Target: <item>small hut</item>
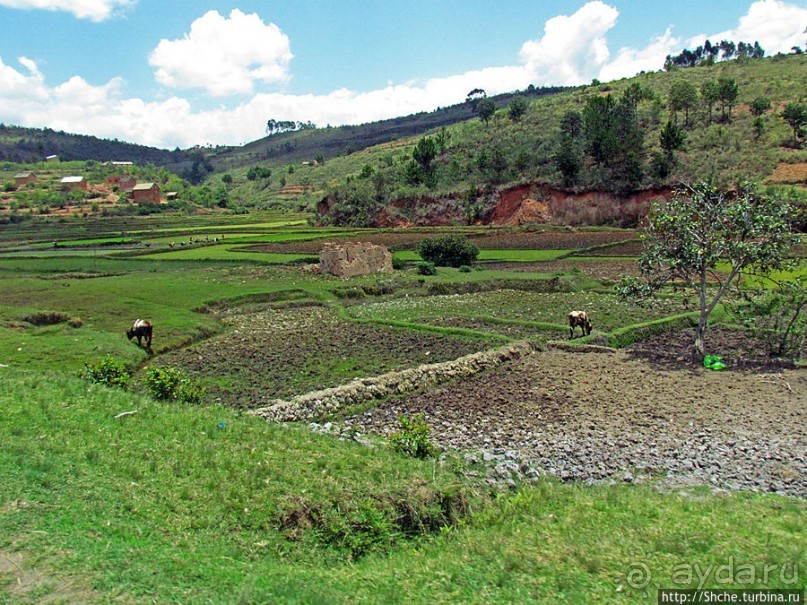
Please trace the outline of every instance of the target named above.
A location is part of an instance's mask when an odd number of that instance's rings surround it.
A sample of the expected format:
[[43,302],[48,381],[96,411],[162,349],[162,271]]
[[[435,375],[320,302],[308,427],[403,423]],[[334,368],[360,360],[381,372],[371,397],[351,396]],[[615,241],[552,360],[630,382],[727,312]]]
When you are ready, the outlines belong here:
[[159,186],[154,183],[149,182],[145,183],[139,183],[132,188],[132,195],[134,203],[153,203],[157,204],[161,202],[160,197],[161,194]]
[[28,171],[15,174],[14,177],[15,183],[20,186],[30,183],[36,182],[36,175],[32,172]]
[[66,190],[71,191],[78,189],[86,191],[89,189],[88,182],[85,177],[81,176],[67,176],[60,179],[60,183]]

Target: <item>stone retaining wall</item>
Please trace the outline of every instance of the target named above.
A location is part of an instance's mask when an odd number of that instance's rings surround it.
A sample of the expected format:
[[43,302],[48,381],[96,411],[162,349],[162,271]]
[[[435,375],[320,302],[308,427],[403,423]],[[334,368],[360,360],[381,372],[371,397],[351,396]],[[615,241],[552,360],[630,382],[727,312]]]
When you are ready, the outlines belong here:
[[347,384],[301,395],[288,400],[277,400],[267,407],[254,410],[250,413],[275,422],[310,420],[335,413],[342,407],[358,404],[373,400],[435,386],[453,379],[472,375],[532,353],[534,347],[526,341],[511,344],[497,349],[472,354],[451,361],[432,364],[426,364],[413,368],[384,374],[376,377],[356,379]]

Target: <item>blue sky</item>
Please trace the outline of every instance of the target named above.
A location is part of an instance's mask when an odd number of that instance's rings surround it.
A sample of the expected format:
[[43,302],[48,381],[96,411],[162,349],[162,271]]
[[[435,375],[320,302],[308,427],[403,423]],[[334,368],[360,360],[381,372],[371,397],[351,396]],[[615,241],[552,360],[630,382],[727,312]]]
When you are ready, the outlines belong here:
[[317,125],[359,123],[422,111],[462,101],[472,88],[483,88],[490,94],[541,85],[588,83],[594,77],[604,81],[662,67],[665,55],[702,43],[705,38],[758,41],[769,54],[807,44],[807,0],[681,0],[661,2],[647,0],[577,1],[509,0],[387,0],[214,1],[210,0],[0,0],[0,122],[89,134],[169,148],[197,145],[240,144],[262,137],[267,118],[313,121]]

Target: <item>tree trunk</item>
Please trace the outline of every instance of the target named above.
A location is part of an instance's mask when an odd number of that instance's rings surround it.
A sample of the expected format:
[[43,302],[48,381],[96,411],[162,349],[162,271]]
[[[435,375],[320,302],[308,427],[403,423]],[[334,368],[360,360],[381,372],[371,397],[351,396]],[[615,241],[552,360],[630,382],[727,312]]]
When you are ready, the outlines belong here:
[[693,352],[693,361],[696,363],[702,363],[705,356],[704,344],[703,340],[707,325],[709,314],[709,310],[707,306],[706,295],[706,272],[704,267],[701,271],[701,282],[699,292],[699,305],[700,311],[698,324],[696,331]]
[[703,331],[699,326],[696,331],[696,335],[693,348],[692,355],[693,361],[696,363],[702,363],[704,359],[705,355],[703,340]]

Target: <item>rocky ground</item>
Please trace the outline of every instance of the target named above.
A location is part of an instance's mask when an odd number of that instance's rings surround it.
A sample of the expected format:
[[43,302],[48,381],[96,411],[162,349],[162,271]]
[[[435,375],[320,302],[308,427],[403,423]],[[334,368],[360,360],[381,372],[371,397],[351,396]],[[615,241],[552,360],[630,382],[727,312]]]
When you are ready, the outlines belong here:
[[505,485],[546,474],[565,480],[638,482],[653,479],[672,486],[703,484],[721,489],[739,489],[807,496],[807,371],[785,367],[728,340],[731,333],[714,332],[710,341],[729,361],[729,369],[717,373],[683,361],[689,340],[686,334],[662,336],[627,351],[578,353],[553,349],[531,355],[490,372],[423,393],[388,400],[375,408],[351,417],[329,429],[382,436],[397,430],[399,413],[422,413],[431,427],[433,440],[443,448],[462,451],[467,461],[491,482]]

